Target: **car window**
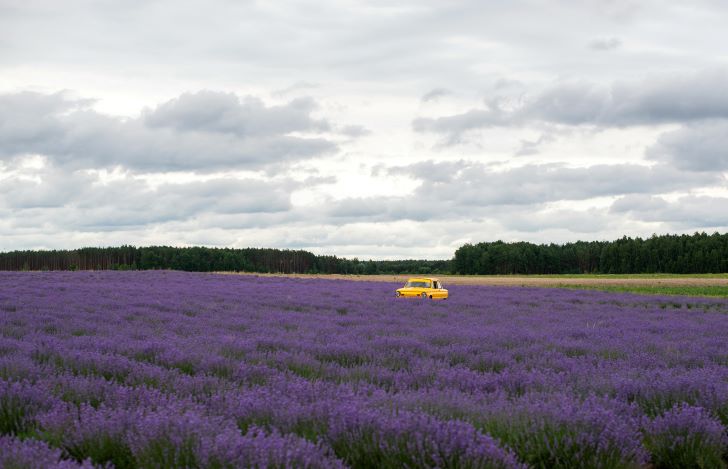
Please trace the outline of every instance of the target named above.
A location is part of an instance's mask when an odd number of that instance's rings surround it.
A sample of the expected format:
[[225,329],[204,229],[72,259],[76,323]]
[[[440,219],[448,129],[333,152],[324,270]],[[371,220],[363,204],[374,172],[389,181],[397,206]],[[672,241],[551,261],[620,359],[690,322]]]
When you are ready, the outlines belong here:
[[422,288],[429,288],[430,284],[429,282],[419,281],[410,281],[405,284],[405,287]]

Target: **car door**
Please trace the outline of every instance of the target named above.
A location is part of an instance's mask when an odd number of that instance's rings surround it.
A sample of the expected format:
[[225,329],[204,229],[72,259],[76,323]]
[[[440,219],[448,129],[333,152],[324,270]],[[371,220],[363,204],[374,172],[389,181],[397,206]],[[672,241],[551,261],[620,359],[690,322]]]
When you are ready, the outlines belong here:
[[443,292],[441,283],[439,281],[435,281],[437,282],[434,282],[433,287],[435,288],[432,294],[433,299],[434,298],[443,298],[444,296],[444,292]]

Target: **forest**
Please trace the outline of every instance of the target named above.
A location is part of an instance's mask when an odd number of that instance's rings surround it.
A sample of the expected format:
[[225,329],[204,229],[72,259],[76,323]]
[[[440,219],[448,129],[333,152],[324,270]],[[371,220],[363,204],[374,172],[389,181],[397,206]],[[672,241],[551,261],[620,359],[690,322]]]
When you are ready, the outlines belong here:
[[30,270],[34,271],[51,270],[146,270],[165,269],[202,272],[216,272],[220,271],[270,273],[373,274],[396,274],[416,272],[424,274],[450,272],[451,260],[402,260],[382,261],[350,259],[327,255],[318,255],[302,250],[286,250],[267,248],[245,248],[241,249],[225,248],[153,246],[145,247],[122,246],[100,248],[92,247],[70,250],[31,250],[0,253],[0,270],[13,271]]
[[374,274],[469,274],[492,275],[527,274],[584,274],[691,273],[728,273],[728,234],[696,233],[692,235],[654,235],[647,239],[626,237],[613,241],[580,241],[563,244],[536,244],[525,242],[508,243],[501,241],[466,244],[456,249],[453,260],[368,260],[350,259],[329,255],[317,255],[304,250],[287,250],[268,248],[226,248],[149,246],[91,247],[69,250],[33,250],[0,252],[0,270],[12,271],[33,270],[141,270],[164,269],[205,272],[222,271],[269,273]]
[[453,261],[452,271],[462,274],[487,274],[496,275],[519,274],[616,274],[671,273],[681,274],[696,273],[728,273],[728,234],[696,233],[692,235],[654,235],[647,239],[626,237],[613,241],[580,241],[563,244],[534,244],[525,242],[507,243],[500,241],[464,245],[456,250]]

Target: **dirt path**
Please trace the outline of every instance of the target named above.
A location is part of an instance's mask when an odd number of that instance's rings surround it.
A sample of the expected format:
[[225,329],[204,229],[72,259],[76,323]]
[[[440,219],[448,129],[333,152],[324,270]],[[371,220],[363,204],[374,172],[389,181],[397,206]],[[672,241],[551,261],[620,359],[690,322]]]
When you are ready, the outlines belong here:
[[[635,286],[723,286],[728,287],[728,278],[686,277],[660,277],[656,278],[640,277],[625,278],[621,277],[551,277],[529,276],[472,276],[436,275],[446,287],[448,284],[467,285],[515,286],[550,286],[573,285],[598,286],[620,285]],[[240,275],[250,275],[280,277],[337,279],[341,280],[404,283],[411,275],[353,275],[331,274],[265,274],[218,272],[223,274]]]

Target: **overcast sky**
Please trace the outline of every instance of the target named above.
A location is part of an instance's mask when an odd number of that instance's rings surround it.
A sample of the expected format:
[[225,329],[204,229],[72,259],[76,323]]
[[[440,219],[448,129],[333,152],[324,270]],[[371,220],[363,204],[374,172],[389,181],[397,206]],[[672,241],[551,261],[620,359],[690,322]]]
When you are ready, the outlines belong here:
[[662,0],[372,1],[0,0],[0,250],[151,244],[292,248],[358,258],[449,258],[463,242],[496,241],[560,242],[700,231],[728,231],[728,4],[721,0],[666,1]]

